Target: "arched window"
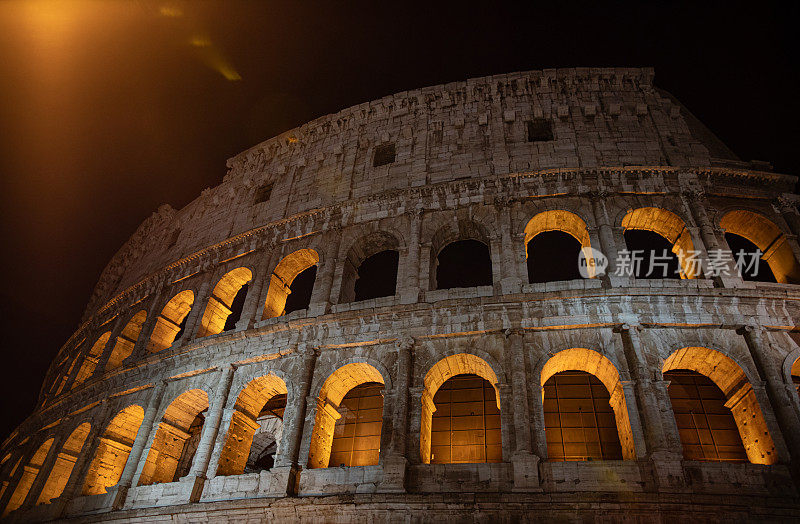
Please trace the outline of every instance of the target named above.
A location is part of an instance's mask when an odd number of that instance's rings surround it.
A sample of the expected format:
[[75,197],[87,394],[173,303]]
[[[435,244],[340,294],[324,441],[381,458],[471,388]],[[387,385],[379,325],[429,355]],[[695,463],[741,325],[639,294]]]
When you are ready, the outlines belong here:
[[336,421],[334,429],[329,466],[365,466],[378,464],[380,447],[382,417],[383,409],[383,384],[378,382],[368,382],[352,388],[344,397],[337,410],[340,416]]
[[271,468],[267,457],[276,455],[283,426],[283,413],[286,406],[287,388],[283,380],[274,375],[267,375],[251,380],[237,398],[226,439],[217,468],[217,475],[237,475],[247,472]]
[[448,379],[436,392],[433,398],[435,409],[432,416],[431,427],[431,463],[469,463],[502,462],[502,442],[500,430],[500,410],[494,386],[476,374],[461,374]]
[[436,258],[436,289],[462,288],[493,285],[491,254],[488,245],[480,241],[469,239],[452,242],[445,246],[438,254]]
[[622,221],[622,225],[630,263],[626,265],[632,269],[636,278],[697,278],[700,266],[692,261],[691,255],[695,252],[690,233],[680,217],[664,209],[652,207],[629,210]]
[[202,318],[198,336],[203,337],[220,333],[234,328],[240,317],[249,282],[252,280],[252,273],[248,268],[241,267],[232,270],[225,274],[214,287]]
[[666,380],[670,380],[669,393],[684,450],[684,456],[689,460],[724,461],[742,461],[746,459],[756,464],[773,464],[776,459],[774,445],[755,393],[741,367],[730,358],[718,351],[702,347],[687,347],[676,351],[666,359],[662,371]]
[[319,255],[313,249],[301,249],[286,256],[279,262],[270,278],[270,282],[263,313],[262,319],[278,317],[295,310],[306,309],[309,305],[314,281],[316,277],[316,266],[319,261]]
[[146,310],[141,310],[133,316],[123,329],[117,339],[106,366],[106,370],[112,370],[120,367],[125,359],[131,355],[141,331],[147,316]]
[[153,439],[147,459],[140,476],[138,486],[167,482],[174,482],[189,472],[199,441],[204,421],[204,413],[208,408],[208,396],[203,390],[195,389],[183,393],[171,403],[165,412]]
[[12,494],[3,512],[2,516],[4,517],[9,513],[19,508],[23,503],[40,472],[40,471],[55,439],[51,438],[41,444],[26,465],[13,493]]
[[737,462],[747,462],[747,457],[734,418],[730,410],[725,406],[726,398],[722,392],[712,381],[696,372],[688,370],[674,370],[664,373],[664,378],[670,382],[668,389],[673,411],[678,428],[686,460]]
[[340,297],[339,303],[346,303],[388,296],[394,296],[396,291],[399,254],[399,241],[394,235],[382,231],[378,231],[365,236],[359,239],[351,246],[346,255],[344,264]]
[[[341,367],[328,377],[320,390],[317,402],[315,422],[311,440],[308,463],[308,468],[326,468],[332,466],[360,466],[377,464],[377,460],[381,434],[379,424],[377,431],[374,422],[376,408],[381,414],[377,420],[382,420],[383,399],[375,397],[384,384],[383,378],[379,371],[369,364],[361,362],[348,364]],[[354,408],[356,414],[363,417],[364,424],[355,424],[352,416]],[[369,384],[369,386],[356,390],[348,399],[347,395],[359,386]],[[355,435],[356,425],[365,435]]]
[[599,352],[585,348],[571,348],[557,352],[543,366],[541,374],[545,427],[549,459],[557,461],[636,459],[636,451],[625,396],[617,369],[611,361]]
[[59,497],[62,493],[83,447],[91,427],[89,423],[83,423],[76,428],[69,436],[64,443],[58,455],[46,481],[40,493],[37,504],[46,504],[50,503],[52,499]]
[[94,372],[105,347],[110,337],[111,333],[110,331],[101,335],[84,357],[83,361],[79,370],[73,383],[73,388],[80,384],[92,376]]
[[555,461],[622,460],[622,451],[615,418],[610,403],[610,395],[602,382],[591,374],[581,371],[565,371],[554,374],[544,385],[544,410],[548,460]]
[[144,417],[144,410],[139,406],[133,405],[127,407],[115,416],[108,425],[96,447],[93,458],[86,475],[82,492],[83,495],[96,495],[106,493],[107,488],[116,485],[121,477],[136,436]]
[[[762,254],[758,258],[759,267],[763,262],[767,264],[776,281],[782,283],[800,283],[800,267],[785,234],[771,221],[759,214],[744,210],[737,210],[726,213],[720,221],[720,225],[726,232],[725,236],[735,260],[742,246],[737,245],[737,238],[728,235],[735,235],[743,238],[755,245]],[[742,266],[750,264],[751,258],[745,254]],[[745,246],[745,252],[753,248],[750,246]],[[753,280],[767,281],[757,278]],[[759,275],[763,269],[759,268]]]
[[[579,268],[579,255],[582,249],[592,258],[587,248],[591,247],[587,228],[585,222],[575,214],[564,210],[552,210],[539,213],[532,218],[525,227],[525,242],[529,282],[533,283],[577,279],[582,277]],[[589,276],[594,276],[593,260],[586,271]]]
[[190,290],[186,290],[174,296],[166,305],[165,305],[157,319],[150,339],[148,345],[148,350],[152,352],[157,352],[168,348],[177,340],[182,336],[188,316],[194,301],[194,293]]
[[[489,462],[502,461],[502,445],[499,420],[500,401],[496,386],[498,381],[495,372],[485,360],[472,354],[461,353],[446,357],[435,364],[428,372],[424,380],[425,388],[422,395],[422,404],[420,442],[420,454],[423,463],[478,462]],[[485,387],[490,387],[492,391],[487,391]]]

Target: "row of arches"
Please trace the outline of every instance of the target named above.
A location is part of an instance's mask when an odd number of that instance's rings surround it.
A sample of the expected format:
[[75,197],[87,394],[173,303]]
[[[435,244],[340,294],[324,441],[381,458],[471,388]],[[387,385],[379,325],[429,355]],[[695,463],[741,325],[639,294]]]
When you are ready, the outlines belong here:
[[[778,459],[760,405],[744,371],[734,360],[718,351],[703,347],[686,347],[672,353],[663,362],[660,374],[669,384],[667,389],[674,422],[686,460],[772,464]],[[534,390],[539,396],[547,461],[631,460],[637,458],[635,430],[629,414],[632,398],[625,393],[618,369],[605,355],[588,348],[571,348],[556,352],[533,371]],[[456,353],[440,359],[425,373],[421,395],[413,400],[419,403],[419,461],[425,464],[496,462],[508,461],[503,452],[503,395],[495,365],[473,353]],[[309,417],[306,468],[369,466],[378,464],[395,414],[384,404],[384,391],[393,389],[387,370],[366,358],[342,364],[320,384]],[[41,470],[55,440],[46,439],[22,465],[24,469],[4,510],[4,515],[20,506],[39,475],[48,475],[35,502],[43,505],[62,494],[80,453],[92,453],[80,494],[100,495],[119,482],[144,418],[144,408],[132,404],[115,415],[95,441],[86,446],[90,423],[79,424],[63,442],[49,471]],[[230,403],[214,476],[225,476],[270,469],[281,450],[285,411],[299,401],[296,391],[278,374],[271,372],[248,381]],[[209,407],[209,397],[204,389],[191,389],[180,394],[162,411],[138,477],[138,485],[172,482],[190,473]],[[791,370],[800,372],[800,358]],[[20,466],[20,458],[10,475]]]
[[[582,278],[578,263],[581,251],[591,258],[591,238],[586,222],[576,214],[565,210],[551,210],[536,214],[524,227],[528,281],[534,283]],[[664,270],[653,272],[646,262],[633,267],[636,278],[664,277],[699,278],[703,269],[690,255],[695,249],[690,231],[679,216],[662,208],[649,207],[629,210],[621,220],[626,250],[659,256]],[[430,290],[492,285],[494,281],[490,241],[482,226],[468,220],[459,220],[457,227],[441,229],[431,240]],[[401,242],[394,234],[377,230],[355,242],[346,252],[341,272],[341,282],[338,303],[345,303],[396,295]],[[757,275],[752,267],[742,273],[744,280],[800,282],[800,268],[785,234],[771,221],[751,211],[735,210],[725,214],[721,220],[729,246],[735,251],[761,252]],[[287,255],[278,262],[270,276],[260,319],[274,318],[309,307],[321,257],[313,248],[302,248]],[[229,271],[218,280],[209,296],[195,333],[199,338],[234,329],[241,318],[246,297],[253,280],[252,269],[239,266]],[[146,348],[150,352],[163,351],[182,337],[196,298],[194,290],[186,289],[173,296],[162,308],[150,333]],[[140,310],[132,316],[115,341],[104,369],[108,371],[119,367],[132,353],[148,316],[147,310]],[[106,330],[83,354],[80,367],[67,369],[65,375],[76,374],[71,387],[77,386],[94,374],[112,332]],[[59,394],[66,383],[66,379],[53,386]],[[587,276],[592,277],[594,265],[590,262]]]

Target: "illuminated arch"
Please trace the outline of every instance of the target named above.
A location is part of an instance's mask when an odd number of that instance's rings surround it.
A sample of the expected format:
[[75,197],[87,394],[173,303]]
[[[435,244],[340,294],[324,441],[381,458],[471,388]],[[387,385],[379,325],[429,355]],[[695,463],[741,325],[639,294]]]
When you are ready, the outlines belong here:
[[774,444],[755,393],[743,369],[731,358],[716,350],[704,347],[685,347],[674,352],[665,360],[662,369],[662,374],[672,370],[687,370],[696,372],[708,378],[720,389],[727,399],[725,405],[732,413],[749,461],[756,464],[774,464],[777,459]]
[[[528,252],[528,246],[531,240],[541,233],[553,231],[559,231],[568,234],[574,238],[579,242],[584,253],[590,254],[591,245],[587,226],[583,219],[571,212],[564,210],[551,210],[538,213],[528,221],[524,229],[524,242],[526,254],[526,258],[530,256]],[[594,277],[594,266],[593,257],[587,256],[588,267],[590,276]]]
[[353,362],[340,367],[329,376],[323,384],[318,395],[315,421],[310,444],[308,464],[308,468],[326,468],[329,464],[336,422],[341,416],[337,410],[345,396],[354,388],[363,384],[373,382],[385,384],[384,378],[377,368],[365,362]]
[[131,405],[119,412],[109,423],[100,439],[86,475],[82,491],[82,495],[96,495],[106,493],[107,488],[116,485],[122,474],[133,444],[144,418],[144,409],[137,405]]
[[46,458],[55,438],[50,438],[41,444],[24,467],[23,472],[1,516],[5,517],[9,513],[19,508],[23,503],[40,472]]
[[38,498],[37,504],[47,504],[61,495],[65,487],[83,447],[92,425],[86,422],[75,428],[63,444],[59,453]]
[[582,371],[594,376],[603,383],[610,396],[609,403],[614,414],[623,458],[627,460],[632,460],[636,458],[634,440],[625,397],[618,370],[609,359],[596,351],[584,348],[571,348],[560,351],[551,357],[544,365],[541,371],[540,385],[544,399],[544,386],[551,377],[557,373],[568,371]]
[[138,482],[139,486],[175,481],[176,472],[183,456],[193,423],[198,416],[209,407],[208,394],[199,388],[184,392],[167,407],[154,437],[144,466]]
[[726,232],[738,235],[755,244],[762,253],[761,260],[767,263],[779,283],[800,283],[800,267],[784,233],[771,221],[762,215],[746,210],[734,210],[725,214],[720,221],[720,225]]
[[257,420],[264,406],[274,397],[288,394],[287,387],[284,381],[273,373],[251,380],[237,397],[227,436],[220,457],[216,474],[220,476],[227,475],[238,475],[243,473],[250,454],[254,436],[260,426]]
[[157,352],[169,348],[175,341],[177,336],[183,329],[182,324],[186,319],[192,307],[194,300],[194,293],[190,290],[185,290],[174,296],[164,307],[158,317],[147,347],[150,352]]
[[100,336],[93,345],[84,357],[83,361],[79,370],[73,383],[73,388],[77,386],[92,376],[94,372],[105,347],[111,335],[110,330]]
[[678,258],[681,268],[681,278],[698,278],[697,269],[689,260],[689,256],[694,249],[691,235],[684,222],[679,216],[663,208],[650,207],[629,210],[623,218],[621,224],[624,231],[631,230],[642,230],[654,232],[666,239],[673,246],[672,251]]
[[315,250],[306,248],[298,250],[284,257],[277,265],[271,276],[262,318],[264,319],[282,316],[285,312],[286,300],[291,291],[290,287],[295,278],[301,273],[307,269],[318,264],[320,259],[318,254]]
[[112,370],[120,367],[125,359],[130,356],[133,350],[147,316],[147,310],[141,310],[132,317],[123,329],[121,333],[117,338],[106,367],[107,370]]
[[424,380],[424,389],[421,400],[422,406],[420,440],[420,451],[422,462],[427,464],[431,462],[431,440],[432,418],[436,408],[433,399],[440,387],[449,379],[457,375],[474,374],[489,382],[495,388],[495,396],[498,409],[500,409],[500,397],[497,385],[498,381],[496,373],[487,361],[475,355],[466,353],[458,353],[439,360],[427,373]]
[[227,272],[217,283],[212,292],[201,320],[198,336],[202,337],[221,333],[224,329],[228,318],[232,312],[231,308],[236,297],[240,290],[252,280],[252,273],[248,268],[240,267]]

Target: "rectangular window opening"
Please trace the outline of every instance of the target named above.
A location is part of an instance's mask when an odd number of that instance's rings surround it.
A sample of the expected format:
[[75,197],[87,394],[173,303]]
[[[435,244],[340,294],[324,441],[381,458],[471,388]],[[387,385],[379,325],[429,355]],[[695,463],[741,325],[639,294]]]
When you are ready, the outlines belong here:
[[255,199],[254,203],[257,204],[265,202],[269,200],[271,195],[272,189],[274,184],[270,183],[262,186],[256,191],[255,195]]
[[393,143],[381,144],[375,148],[373,163],[373,167],[377,167],[393,163],[396,157],[395,144]]
[[554,140],[551,121],[543,118],[536,118],[527,122],[528,138],[528,142],[533,142],[550,141]]

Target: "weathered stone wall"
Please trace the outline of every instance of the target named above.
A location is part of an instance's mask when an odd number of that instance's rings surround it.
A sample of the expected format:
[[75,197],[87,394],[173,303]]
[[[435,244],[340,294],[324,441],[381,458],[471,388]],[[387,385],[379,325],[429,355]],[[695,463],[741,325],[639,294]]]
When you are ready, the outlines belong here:
[[[324,117],[257,146],[233,159],[224,182],[179,212],[164,208],[142,226],[105,270],[82,325],[60,351],[45,380],[37,409],[3,444],[0,454],[0,506],[20,521],[62,518],[156,520],[179,510],[191,518],[233,521],[245,514],[306,520],[385,520],[393,510],[410,519],[525,519],[532,513],[574,520],[597,510],[610,519],[640,515],[644,521],[680,516],[713,520],[781,518],[800,510],[796,483],[800,464],[800,402],[791,380],[800,353],[795,332],[800,310],[800,286],[792,282],[800,229],[793,177],[720,164],[693,135],[678,104],[653,88],[650,69],[589,69],[523,73],[474,80],[403,93]],[[745,216],[756,216],[764,224],[785,281],[775,284],[747,282],[736,276],[708,277],[704,268],[685,270],[682,279],[643,280],[621,275],[542,283],[527,282],[526,242],[539,231],[560,230],[614,258],[626,247],[623,231],[634,227],[658,232],[675,245],[705,253],[728,249],[723,229],[762,241]],[[591,372],[608,388],[625,460],[566,463],[547,461],[542,386],[553,373],[566,370]],[[494,386],[500,411],[503,462],[495,464],[429,464],[432,397],[446,379],[458,373],[476,373]],[[710,378],[725,394],[748,452],[749,464],[685,461],[663,374],[668,369],[692,369]],[[379,465],[326,468],[337,406],[349,389],[367,381],[385,385]],[[478,239],[490,248],[493,285],[454,289],[435,289],[436,254],[451,241]],[[243,473],[260,407],[276,394],[288,395],[274,468],[260,473]],[[354,269],[369,255],[388,247],[400,253],[395,296],[353,302]],[[289,282],[301,269],[317,264],[317,276],[308,308],[282,316]],[[205,419],[189,474],[171,482],[190,425],[200,411]],[[249,283],[241,317],[234,329],[222,332],[233,298],[244,281]],[[527,142],[527,122],[540,117],[552,121],[553,141]],[[395,143],[396,162],[373,168],[374,147]],[[266,183],[274,184],[266,202],[253,204],[254,193]],[[70,436],[80,427],[87,436],[77,452]],[[56,481],[60,494],[47,498]]]

